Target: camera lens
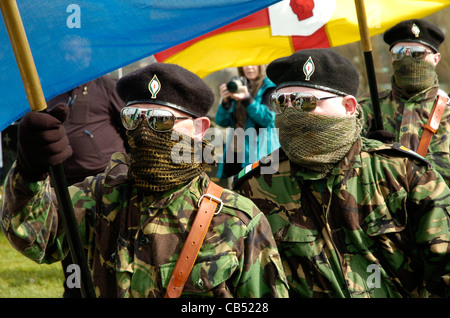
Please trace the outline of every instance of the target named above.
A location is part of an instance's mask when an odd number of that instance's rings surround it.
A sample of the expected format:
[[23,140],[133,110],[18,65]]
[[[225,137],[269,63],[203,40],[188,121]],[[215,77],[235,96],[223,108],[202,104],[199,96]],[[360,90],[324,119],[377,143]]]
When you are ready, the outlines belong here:
[[229,92],[233,93],[237,92],[238,89],[238,85],[236,81],[234,80],[231,81],[227,83],[227,88]]

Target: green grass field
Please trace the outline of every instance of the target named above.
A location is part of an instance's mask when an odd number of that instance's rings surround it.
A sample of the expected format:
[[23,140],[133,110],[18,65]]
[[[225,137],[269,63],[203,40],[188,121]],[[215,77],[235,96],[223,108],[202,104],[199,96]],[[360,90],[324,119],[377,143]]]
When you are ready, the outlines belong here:
[[61,298],[63,293],[63,283],[64,277],[60,261],[50,265],[45,264],[39,265],[22,255],[11,246],[4,235],[0,232],[0,298]]

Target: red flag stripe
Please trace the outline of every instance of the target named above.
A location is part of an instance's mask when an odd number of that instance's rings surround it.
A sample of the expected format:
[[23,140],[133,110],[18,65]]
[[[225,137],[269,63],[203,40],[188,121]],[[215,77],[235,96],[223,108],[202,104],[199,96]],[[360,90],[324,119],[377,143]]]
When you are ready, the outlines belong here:
[[245,29],[248,29],[262,27],[270,25],[270,21],[269,17],[268,8],[259,11],[246,17],[227,25],[203,35],[175,46],[166,50],[160,52],[154,55],[155,59],[159,61],[163,61],[169,57],[183,50],[197,42],[205,38],[207,38],[217,34]]
[[309,36],[291,36],[291,39],[294,51],[297,51],[301,49],[312,48],[327,48],[331,46],[324,26],[323,26],[313,34]]

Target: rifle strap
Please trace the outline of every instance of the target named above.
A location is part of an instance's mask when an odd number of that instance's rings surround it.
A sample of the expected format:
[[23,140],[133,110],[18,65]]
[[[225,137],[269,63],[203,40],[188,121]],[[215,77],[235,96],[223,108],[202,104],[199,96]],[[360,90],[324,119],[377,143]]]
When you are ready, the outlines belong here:
[[[173,271],[172,275],[166,290],[165,298],[176,298],[180,297],[195,262],[214,214],[219,214],[223,206],[223,202],[220,198],[223,188],[211,181],[210,182],[206,191],[200,198],[198,202],[199,209],[192,225],[186,241],[183,247],[178,260]],[[216,213],[216,207],[220,202],[220,207]],[[209,198],[209,200],[202,200],[205,198]]]
[[438,128],[443,114],[447,105],[448,100],[445,96],[438,95],[435,101],[429,118],[427,122],[424,126],[424,130],[416,152],[423,157],[425,157],[427,153],[429,145],[433,136],[436,132]]

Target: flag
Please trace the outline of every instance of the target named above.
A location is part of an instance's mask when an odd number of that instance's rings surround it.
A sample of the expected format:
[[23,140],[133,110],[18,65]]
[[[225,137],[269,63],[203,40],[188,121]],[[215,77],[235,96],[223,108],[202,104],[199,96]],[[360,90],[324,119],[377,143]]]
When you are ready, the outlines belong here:
[[[150,0],[79,0],[75,1],[59,0],[36,1],[32,0],[16,0],[19,9],[46,100],[117,69],[233,22],[275,3],[280,0],[173,0],[154,1]],[[0,132],[30,110],[18,68],[4,23],[0,23]]]
[[[360,36],[354,0],[284,0],[242,19],[201,36],[156,54],[156,61],[178,64],[203,77],[215,71],[230,67],[267,64],[277,58],[290,55],[294,52],[302,49],[335,47],[361,40]],[[371,36],[382,33],[390,27],[404,20],[415,18],[421,18],[450,6],[450,0],[364,0],[369,30]]]

